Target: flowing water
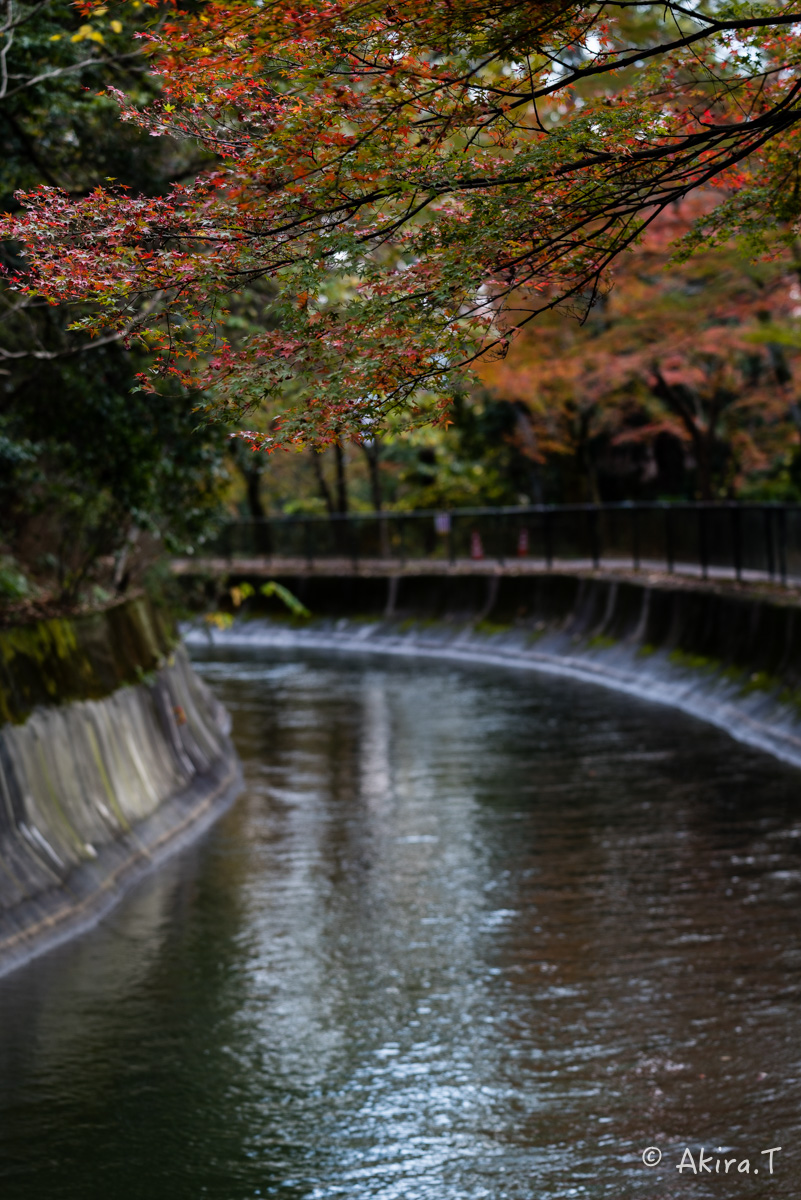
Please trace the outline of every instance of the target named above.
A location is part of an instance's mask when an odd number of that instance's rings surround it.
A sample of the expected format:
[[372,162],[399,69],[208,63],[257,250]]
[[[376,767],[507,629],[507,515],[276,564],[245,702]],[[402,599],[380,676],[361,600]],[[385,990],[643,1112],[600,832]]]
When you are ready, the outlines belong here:
[[[146,880],[97,930],[0,981],[0,1200],[235,1200],[272,1196],[293,1200],[537,1200],[549,1197],[801,1197],[801,780],[797,773],[680,714],[576,683],[481,669],[275,656],[209,661],[202,669],[230,707],[246,777],[246,793],[208,836]],[[696,1165],[703,1146],[712,1172],[675,1169],[688,1147]],[[642,1165],[646,1146],[663,1151],[659,1166]]]

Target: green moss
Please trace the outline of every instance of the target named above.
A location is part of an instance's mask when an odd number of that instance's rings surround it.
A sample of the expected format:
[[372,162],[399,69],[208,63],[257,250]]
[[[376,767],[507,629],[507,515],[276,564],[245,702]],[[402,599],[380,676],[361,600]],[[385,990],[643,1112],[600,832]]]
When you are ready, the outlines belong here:
[[779,685],[779,681],[773,676],[766,672],[755,672],[750,675],[740,691],[740,696],[746,696],[755,692],[768,692],[776,690]]
[[616,640],[606,635],[597,635],[588,640],[587,648],[598,649],[610,648],[616,645]]
[[40,621],[30,625],[0,630],[0,656],[4,663],[9,663],[18,656],[24,656],[42,666],[53,658],[68,659],[74,654],[78,647],[77,639],[72,622],[65,619],[54,619],[47,621]]
[[699,671],[709,672],[721,669],[721,663],[717,660],[704,656],[696,654],[691,654],[680,649],[674,649],[669,656],[669,661],[675,665]]
[[508,624],[499,623],[486,620],[481,620],[474,627],[475,632],[485,635],[495,635],[509,632],[511,626]]
[[779,692],[778,698],[781,703],[795,710],[796,714],[801,718],[801,689],[786,687]]
[[442,625],[442,622],[436,619],[425,619],[407,618],[397,624],[398,631],[404,633],[433,627]]
[[649,643],[645,643],[637,649],[636,656],[642,658],[646,658],[651,656],[656,653],[657,647]]
[[38,705],[66,703],[77,700],[103,698],[121,685],[151,681],[154,672],[172,652],[178,640],[174,624],[145,597],[137,597],[103,612],[72,618],[55,618],[0,630],[0,722],[20,722]]
[[[304,615],[284,609],[271,609],[267,611],[262,607],[256,607],[241,611],[237,611],[236,616],[229,612],[205,613],[205,620],[211,624],[217,625],[221,628],[229,628],[235,619],[237,623],[260,622],[267,618],[272,625],[276,623],[295,628],[305,628],[314,618],[314,614]],[[349,622],[355,618],[347,617]]]

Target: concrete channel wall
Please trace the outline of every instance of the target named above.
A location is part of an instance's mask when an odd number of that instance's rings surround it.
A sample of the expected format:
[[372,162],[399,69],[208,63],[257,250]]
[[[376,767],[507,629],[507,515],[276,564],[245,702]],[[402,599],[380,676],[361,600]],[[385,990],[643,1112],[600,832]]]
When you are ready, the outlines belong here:
[[777,588],[771,594],[691,582],[628,578],[545,570],[538,575],[500,574],[486,576],[406,574],[388,578],[357,576],[336,579],[310,575],[278,577],[314,614],[308,623],[289,619],[275,606],[269,617],[235,621],[230,630],[190,630],[186,640],[199,651],[209,642],[232,647],[304,646],[353,654],[377,653],[487,663],[574,677],[683,709],[786,761],[801,766],[801,598]]
[[233,797],[239,784],[239,766],[229,738],[228,714],[194,672],[171,626],[145,598],[139,598],[100,614],[0,630],[0,974],[97,921],[146,870],[209,823]]

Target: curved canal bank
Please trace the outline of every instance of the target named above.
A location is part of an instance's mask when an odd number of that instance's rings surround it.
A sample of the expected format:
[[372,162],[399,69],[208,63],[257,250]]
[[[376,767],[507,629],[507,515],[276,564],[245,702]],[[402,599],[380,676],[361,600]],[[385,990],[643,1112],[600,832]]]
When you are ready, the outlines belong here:
[[143,596],[101,613],[70,619],[54,619],[0,631],[0,782],[0,975],[97,921],[144,872],[206,826],[234,798],[240,771],[230,739],[228,714],[194,672],[168,621]]
[[204,646],[236,648],[304,647],[362,654],[373,653],[503,665],[576,678],[679,708],[793,765],[801,766],[801,607],[794,593],[767,593],[703,584],[660,582],[558,571],[536,575],[455,576],[408,574],[388,578],[305,576],[279,578],[314,614],[309,622],[288,619],[275,602],[266,618],[240,619],[227,629],[191,627],[185,631],[187,643],[200,652]]
[[[6,1200],[484,1200],[797,1200],[801,1105],[797,1036],[801,983],[801,801],[798,772],[678,712],[566,679],[473,666],[292,651],[221,654],[197,667],[229,709],[245,778],[243,795],[209,832],[140,883],[98,927],[0,981],[0,1195]],[[750,1164],[734,1183],[676,1171],[686,1147]],[[644,1166],[642,1152],[655,1145],[664,1157],[657,1167]],[[766,1149],[782,1146],[768,1175]]]

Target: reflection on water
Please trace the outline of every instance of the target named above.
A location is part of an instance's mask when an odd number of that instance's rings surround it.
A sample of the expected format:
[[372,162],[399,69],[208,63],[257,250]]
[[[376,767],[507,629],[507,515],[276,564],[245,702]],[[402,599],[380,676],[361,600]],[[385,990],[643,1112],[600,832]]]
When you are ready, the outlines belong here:
[[[232,710],[248,786],[240,802],[203,842],[152,877],[95,932],[0,982],[0,1197],[4,1200],[227,1200],[276,1195],[291,1200],[539,1200],[543,1197],[797,1196],[801,1124],[801,924],[801,797],[797,774],[678,714],[568,682],[432,666],[337,665],[320,658],[278,661],[210,661],[203,668]],[[696,1176],[674,1169],[686,1145],[750,1159],[761,1175]],[[664,1151],[660,1167],[644,1168],[640,1152],[653,1144]],[[771,1178],[760,1150],[781,1145]]]

